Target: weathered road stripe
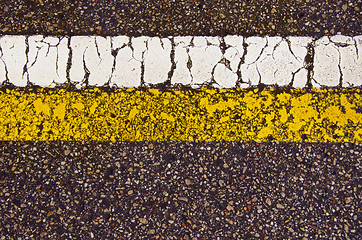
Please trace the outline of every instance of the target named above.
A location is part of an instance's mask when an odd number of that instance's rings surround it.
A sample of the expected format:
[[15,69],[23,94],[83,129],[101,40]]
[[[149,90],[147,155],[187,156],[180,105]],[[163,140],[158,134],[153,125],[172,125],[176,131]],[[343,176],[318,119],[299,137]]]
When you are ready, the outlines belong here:
[[362,35],[353,37],[338,35],[316,39],[311,37],[245,37],[234,35],[222,37],[195,37],[191,36],[162,38],[156,37],[129,37],[125,36],[105,37],[98,36],[46,37],[40,35],[34,36],[13,36],[8,35],[0,37],[0,83],[4,86],[31,87],[35,86],[46,87],[65,86],[70,84],[79,88],[83,86],[130,87],[142,87],[177,86],[181,85],[192,87],[211,86],[217,88],[246,88],[260,85],[301,87],[357,87],[362,85]]
[[156,89],[150,89],[143,91],[130,88],[107,92],[96,89],[88,89],[80,91],[54,90],[41,89],[37,90],[6,90],[0,94],[0,140],[95,140],[118,141],[152,141],[177,140],[181,141],[246,140],[266,141],[271,140],[301,142],[362,142],[362,100],[361,90],[357,89],[323,90],[290,90],[290,92],[278,92],[274,90],[253,91],[240,89],[232,90],[223,89],[219,90],[200,89],[196,90],[171,90],[163,91]]

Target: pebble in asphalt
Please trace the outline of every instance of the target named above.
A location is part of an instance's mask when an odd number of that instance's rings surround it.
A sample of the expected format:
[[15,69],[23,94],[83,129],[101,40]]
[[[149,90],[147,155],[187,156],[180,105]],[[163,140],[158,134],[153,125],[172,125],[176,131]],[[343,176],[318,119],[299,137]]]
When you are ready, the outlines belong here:
[[166,238],[171,239],[239,239],[244,238],[295,239],[360,239],[360,184],[362,144],[353,144],[224,142],[140,142],[136,143],[88,142],[0,142],[0,231],[2,238],[69,239],[73,237],[81,238],[112,239],[119,237],[130,239]]
[[150,36],[191,35],[241,35],[245,36],[258,35],[279,35],[283,36],[296,35],[321,36],[340,33],[344,35],[356,35],[361,34],[362,17],[361,0],[330,1],[326,0],[274,0],[260,1],[256,0],[244,1],[231,0],[227,1],[213,0],[162,0],[127,0],[117,1],[99,0],[75,1],[57,0],[1,0],[0,5],[0,34],[39,34],[82,35],[86,34],[105,35],[123,35],[132,36],[145,35]]

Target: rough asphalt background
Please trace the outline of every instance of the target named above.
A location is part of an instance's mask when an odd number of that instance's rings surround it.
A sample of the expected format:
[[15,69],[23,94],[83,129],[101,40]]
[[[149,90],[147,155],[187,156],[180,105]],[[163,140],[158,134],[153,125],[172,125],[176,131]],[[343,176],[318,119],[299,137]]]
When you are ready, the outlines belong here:
[[77,0],[70,1],[62,0],[1,0],[0,5],[0,34],[30,34],[69,35],[122,35],[135,36],[139,35],[156,36],[185,35],[215,35],[236,34],[245,36],[256,35],[301,35],[314,36],[333,35],[339,32],[344,35],[356,35],[362,33],[362,0],[356,0],[295,0],[268,0],[264,1],[254,0],[247,1],[195,0],[88,0],[81,1]]
[[0,217],[0,232],[7,240],[11,236],[15,238],[73,239],[114,239],[118,237],[125,239],[257,239],[361,239],[360,226],[360,186],[362,144],[326,144],[209,142],[205,143],[181,142],[163,143],[55,142],[0,142],[1,155],[0,160]]
[[[261,143],[217,142],[204,143],[182,142],[143,142],[137,143],[81,142],[0,142],[0,239],[102,239],[113,239],[119,237],[135,239],[261,239],[361,239],[361,161],[362,150],[360,144]],[[0,34],[99,35],[158,36],[181,35],[214,35],[237,34],[245,36],[254,35],[301,35],[314,36],[331,35],[339,33],[352,36],[361,34],[361,0],[347,1],[212,1],[146,1],[142,0],[126,1],[97,0],[91,1],[33,0],[1,0],[0,5]]]

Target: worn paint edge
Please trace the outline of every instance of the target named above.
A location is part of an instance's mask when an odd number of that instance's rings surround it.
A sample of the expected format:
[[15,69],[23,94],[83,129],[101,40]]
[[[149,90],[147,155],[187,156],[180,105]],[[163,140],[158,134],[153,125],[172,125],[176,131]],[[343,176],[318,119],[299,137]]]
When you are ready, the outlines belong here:
[[41,141],[78,141],[82,140],[91,141],[235,141],[273,141],[296,142],[362,142],[362,89],[291,89],[287,91],[278,91],[274,89],[255,90],[235,89],[213,89],[183,90],[139,89],[129,88],[110,91],[103,91],[99,89],[86,89],[78,91],[70,91],[63,89],[8,89],[0,92],[0,140]]

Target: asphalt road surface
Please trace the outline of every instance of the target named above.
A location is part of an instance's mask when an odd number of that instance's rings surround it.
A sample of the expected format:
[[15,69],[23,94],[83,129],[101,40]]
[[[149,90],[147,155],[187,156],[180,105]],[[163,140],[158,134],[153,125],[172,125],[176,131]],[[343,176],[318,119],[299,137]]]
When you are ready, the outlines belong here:
[[320,0],[272,0],[262,1],[252,0],[248,1],[192,0],[161,0],[87,0],[83,1],[49,0],[1,0],[0,5],[0,16],[2,20],[0,24],[0,34],[36,34],[59,35],[118,35],[137,36],[141,35],[152,36],[199,35],[205,36],[238,35],[246,36],[267,35],[289,36],[294,35],[319,36],[331,35],[339,33],[350,36],[362,34],[362,20],[361,0],[340,0],[336,1]]
[[[0,141],[0,239],[232,239],[361,239],[361,164],[362,149],[359,143],[340,143],[220,142],[72,142],[66,141],[38,142]],[[96,0],[92,1],[38,0],[1,0],[0,5],[0,34],[7,35],[39,34],[65,36],[73,35],[180,36],[221,36],[228,35],[255,36],[304,36],[319,37],[340,34],[347,36],[362,35],[361,0],[339,1],[214,1],[193,0],[183,1],[147,1],[143,0],[125,1]]]

